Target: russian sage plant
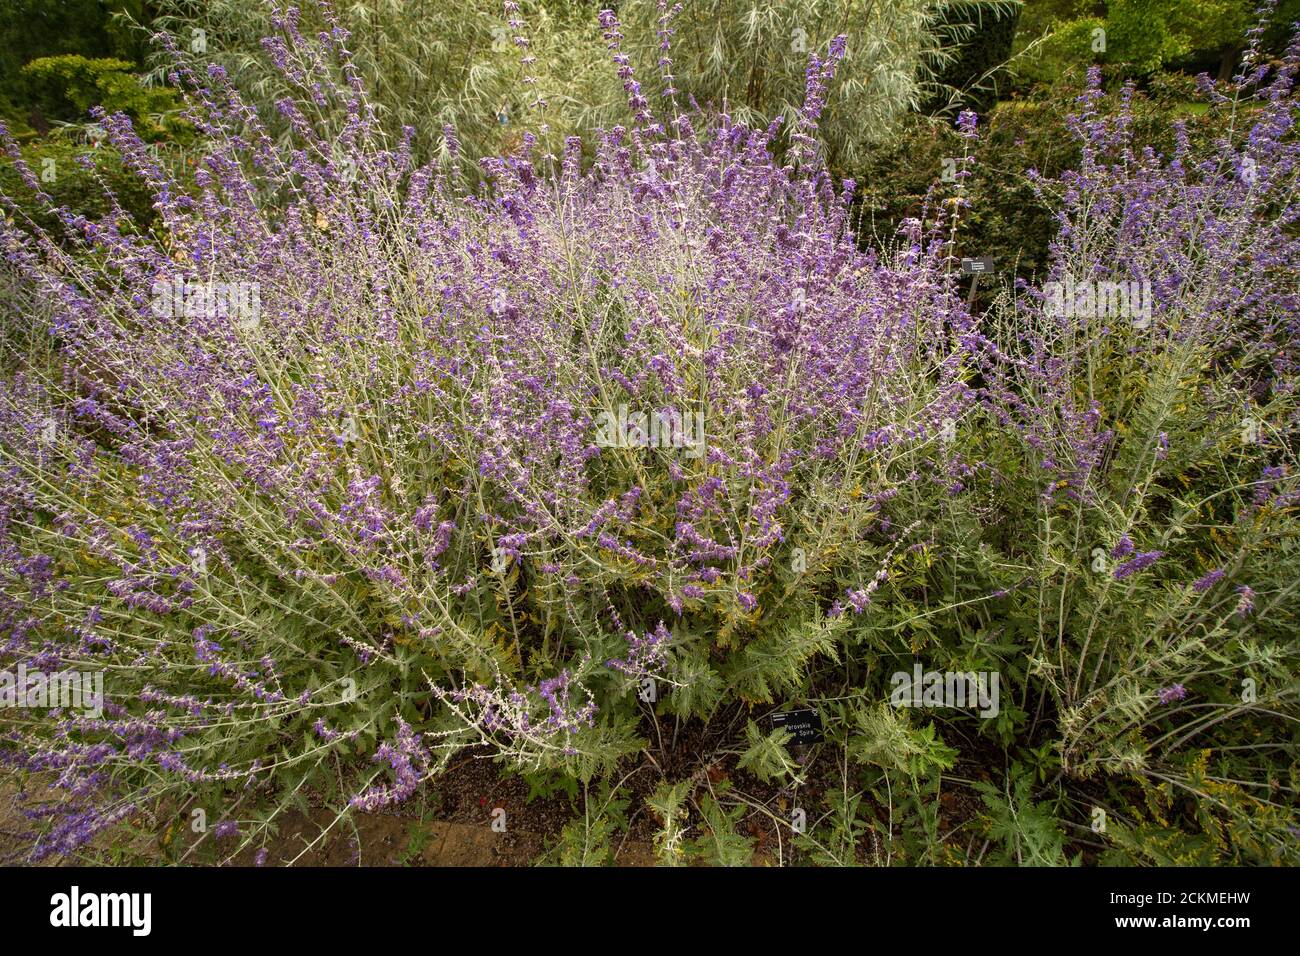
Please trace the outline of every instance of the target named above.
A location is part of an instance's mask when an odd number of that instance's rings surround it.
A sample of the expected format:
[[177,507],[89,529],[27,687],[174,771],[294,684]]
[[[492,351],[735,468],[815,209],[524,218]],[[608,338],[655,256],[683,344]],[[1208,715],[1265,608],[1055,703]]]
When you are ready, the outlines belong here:
[[[154,808],[216,815],[210,835],[224,857],[264,844],[278,812],[310,795],[345,816],[407,801],[462,754],[498,759],[513,770],[605,779],[663,742],[658,717],[703,723],[726,754],[776,779],[798,773],[782,738],[741,720],[795,700],[824,708],[828,737],[858,769],[915,782],[954,762],[935,727],[1017,748],[1048,743],[1069,782],[1152,788],[1151,807],[1180,787],[1208,797],[1199,825],[1240,857],[1272,859],[1285,850],[1287,738],[1295,719],[1295,112],[1295,49],[1278,70],[1252,69],[1218,108],[1234,118],[1217,161],[1128,151],[1123,119],[1102,122],[1080,103],[1085,164],[1060,183],[1061,230],[1045,282],[1006,292],[986,316],[969,313],[958,267],[963,197],[933,203],[886,248],[861,248],[851,215],[854,185],[828,175],[817,128],[846,40],[810,53],[798,115],[754,130],[724,113],[687,111],[672,90],[672,9],[660,4],[660,90],[643,89],[613,12],[599,17],[629,118],[599,135],[589,163],[575,138],[551,156],[538,139],[546,114],[537,98],[518,149],[466,171],[455,128],[443,131],[448,163],[415,162],[412,129],[391,140],[367,97],[340,24],[308,40],[287,15],[267,48],[291,93],[275,104],[290,138],[276,139],[221,66],[172,68],[206,148],[193,183],[174,180],[121,115],[99,117],[114,145],[154,194],[158,226],[146,231],[118,208],[95,222],[49,204],[61,230],[43,231],[21,211],[48,196],[6,133],[5,145],[31,196],[5,199],[5,387],[0,396],[0,660],[7,667],[104,674],[101,714],[39,707],[0,712],[0,758],[32,781],[33,859],[75,851],[123,817]],[[1009,702],[987,713],[923,718],[887,707],[889,672],[939,668],[999,674]],[[679,781],[665,779],[657,801],[666,859],[682,857]],[[719,857],[747,856],[728,829],[736,808],[709,797],[699,808]],[[850,859],[865,801],[845,791],[832,859]],[[1117,814],[1112,840],[1140,856],[1144,821]],[[979,123],[964,113],[958,131],[973,142]]]

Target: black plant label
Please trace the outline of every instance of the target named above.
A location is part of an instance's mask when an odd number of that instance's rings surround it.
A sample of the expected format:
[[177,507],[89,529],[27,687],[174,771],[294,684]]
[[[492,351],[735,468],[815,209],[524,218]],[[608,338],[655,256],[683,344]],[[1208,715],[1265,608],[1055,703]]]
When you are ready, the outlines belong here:
[[774,727],[785,729],[793,735],[790,743],[806,745],[823,741],[823,730],[822,719],[816,709],[806,709],[774,714],[772,720]]

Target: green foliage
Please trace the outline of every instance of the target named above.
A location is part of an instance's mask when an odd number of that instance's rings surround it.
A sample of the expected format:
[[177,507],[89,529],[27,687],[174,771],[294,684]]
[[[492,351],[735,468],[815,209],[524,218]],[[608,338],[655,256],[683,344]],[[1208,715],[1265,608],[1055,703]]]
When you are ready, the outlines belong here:
[[654,838],[654,847],[657,860],[661,865],[680,866],[685,864],[687,856],[686,824],[687,810],[685,805],[690,788],[690,780],[684,780],[671,784],[666,780],[660,782],[654,793],[647,797],[647,805],[660,824]]
[[755,722],[748,721],[745,730],[747,748],[740,758],[738,766],[755,774],[760,780],[767,782],[775,779],[786,780],[797,772],[797,767],[786,748],[792,736],[788,730],[777,728],[765,735]]
[[[1022,26],[1021,45],[1045,37],[1043,45],[1020,70],[1028,80],[1053,82],[1072,68],[1099,62],[1121,75],[1148,77],[1162,69],[1186,67],[1218,73],[1220,79],[1228,79],[1240,51],[1245,30],[1255,21],[1256,0],[1111,0],[1103,4],[1066,0],[1053,3],[1031,4]],[[1272,24],[1291,24],[1300,13],[1300,2],[1284,0],[1273,15]],[[1270,30],[1266,47],[1278,52],[1285,43],[1285,28]]]
[[1250,0],[1112,0],[1107,5],[1107,15],[1103,25],[1107,33],[1107,62],[1123,64],[1137,74],[1148,75],[1166,65],[1186,58],[1198,50],[1222,50],[1238,43],[1250,21],[1255,4]]
[[772,703],[778,695],[793,693],[806,683],[808,665],[820,655],[838,661],[837,638],[850,626],[847,618],[826,619],[814,606],[814,616],[788,629],[768,628],[756,639],[745,645],[725,670],[724,674],[729,686],[740,699],[754,703]]
[[1292,865],[1295,821],[1293,810],[1253,794],[1239,783],[1223,778],[1232,763],[1224,756],[1213,758],[1209,750],[1189,753],[1180,761],[1180,773],[1161,782],[1141,779],[1141,799],[1126,802],[1120,813],[1110,813],[1104,835],[1107,845],[1099,860],[1106,865],[1205,866]]
[[[447,157],[444,126],[453,126],[466,156],[472,161],[519,147],[524,131],[538,135],[545,148],[559,155],[566,136],[612,125],[625,114],[625,98],[614,74],[596,21],[597,5],[581,0],[522,0],[519,14],[534,64],[526,69],[499,0],[450,3],[445,0],[376,0],[370,3],[339,5],[334,12],[351,35],[347,45],[381,119],[394,136],[405,125],[417,131],[413,146],[419,158]],[[273,105],[293,90],[262,51],[261,38],[275,34],[271,7],[261,0],[160,0],[154,26],[175,35],[183,52],[201,69],[215,62],[239,79],[241,89],[278,136],[287,142],[291,132]],[[300,31],[309,36],[326,28],[315,3],[301,4]],[[155,51],[152,76],[160,82],[172,65],[167,55]],[[533,105],[536,98],[547,102],[545,110]],[[536,83],[523,83],[530,74]]]
[[397,855],[396,860],[400,866],[412,866],[416,864],[433,838],[434,829],[421,820],[412,824],[409,829],[407,843]]
[[807,855],[808,862],[812,865],[842,867],[860,865],[859,848],[871,827],[863,818],[863,794],[832,789],[827,794],[828,812],[817,827],[795,837],[795,845]]
[[142,138],[157,139],[172,131],[183,128],[175,115],[181,106],[176,90],[164,87],[153,88],[145,86],[132,72],[134,64],[118,59],[88,59],[82,56],[69,54],[32,60],[20,72],[28,80],[31,100],[47,117],[68,122],[84,122],[91,107],[102,106],[108,114],[123,112],[130,116]]
[[526,802],[531,803],[535,800],[546,800],[563,795],[571,803],[577,799],[579,788],[579,782],[577,778],[567,773],[550,771],[540,771],[536,772],[525,772],[521,774],[528,787]]
[[[119,153],[106,143],[98,148],[75,142],[70,136],[53,136],[33,141],[22,148],[22,157],[39,179],[42,187],[58,205],[66,206],[71,213],[97,221],[114,213],[113,196],[130,217],[131,222],[122,224],[128,231],[148,224],[154,219],[153,198],[147,187],[132,170],[126,168]],[[19,215],[30,216],[36,223],[47,229],[56,228],[56,218],[37,202],[12,164],[0,164],[0,191],[18,200],[22,206]]]
[[726,685],[722,676],[710,664],[711,646],[701,639],[677,658],[677,679],[680,685],[665,699],[662,706],[669,713],[684,718],[695,716],[705,718],[712,714],[724,700]]
[[6,0],[0,7],[0,112],[23,128],[29,119],[31,89],[20,71],[24,65],[39,58],[70,54],[88,59],[111,58],[129,61],[133,70],[143,54],[143,36],[126,26],[120,15],[142,16],[144,0]]
[[947,865],[953,862],[951,851],[945,840],[942,797],[946,791],[944,778],[936,773],[925,779],[902,776],[882,769],[872,768],[864,775],[868,783],[867,792],[876,806],[884,808],[883,815],[878,816],[869,831],[873,850],[872,862],[878,865]]
[[[1049,246],[1058,229],[1056,201],[1036,188],[1034,176],[1052,178],[1079,163],[1079,145],[1069,130],[1067,119],[1081,86],[1064,79],[1057,87],[1038,89],[1027,96],[1003,100],[980,118],[981,132],[970,177],[963,190],[970,205],[964,212],[956,236],[960,255],[994,256],[1000,269],[1031,279],[1042,276],[1049,263]],[[866,150],[860,165],[844,172],[859,181],[859,209],[865,228],[883,241],[892,237],[905,218],[935,215],[937,205],[958,191],[941,180],[946,162],[962,155],[962,143],[950,126],[916,114],[901,123],[897,139]],[[1174,146],[1170,118],[1184,120],[1188,137],[1208,149],[1217,124],[1186,109],[1195,92],[1172,76],[1159,74],[1150,91],[1134,93],[1132,124],[1137,149],[1148,146],[1165,152]],[[1098,105],[1105,111],[1114,107],[1109,101]]]
[[921,778],[952,767],[956,752],[939,738],[933,722],[920,727],[911,727],[907,712],[883,703],[864,705],[855,709],[856,724],[850,737],[848,751],[851,758],[859,762],[899,772],[913,778]]
[[77,55],[39,57],[22,68],[22,75],[27,78],[32,101],[49,118],[70,122],[84,122],[91,107],[102,107],[109,113],[123,112],[131,117],[139,134],[146,139],[157,139],[179,124],[174,115],[182,104],[176,91],[167,87],[147,88],[132,72],[134,65],[124,60],[90,60]]
[[[473,159],[516,147],[524,130],[537,134],[548,149],[558,153],[565,137],[627,121],[625,94],[608,66],[608,53],[595,17],[600,5],[582,0],[525,0],[519,7],[534,64],[525,71],[498,2],[481,0],[467,6],[438,0],[379,0],[339,8],[336,15],[353,36],[348,45],[385,122],[395,131],[403,124],[415,128],[417,154],[441,148],[443,126],[453,124],[468,156]],[[959,44],[973,37],[986,17],[1005,23],[1019,6],[1010,0],[912,0],[887,4],[848,0],[826,0],[747,6],[728,0],[687,4],[674,22],[673,73],[679,103],[726,103],[735,119],[763,125],[782,115],[790,126],[803,99],[808,60],[840,32],[848,33],[850,55],[841,68],[823,127],[830,155],[849,164],[858,161],[864,143],[887,141],[901,115],[942,92],[941,71],[954,62]],[[218,62],[236,77],[265,118],[288,136],[272,105],[290,90],[265,60],[259,40],[273,32],[269,10],[260,0],[162,0],[155,26],[170,31],[196,60]],[[627,49],[644,90],[656,100],[661,88],[657,32],[659,11],[653,0],[635,0],[619,7]],[[305,34],[322,28],[318,10],[304,4],[301,28]],[[159,56],[153,76],[161,80],[170,64]],[[534,96],[547,104],[545,110],[532,106]],[[537,82],[525,87],[526,74]]]
[[[1045,802],[1035,802],[1032,793],[1032,777],[1023,773],[1013,773],[1007,777],[1003,790],[989,783],[978,782],[975,786],[988,811],[984,822],[988,835],[997,848],[990,855],[989,862],[1002,865],[1057,866],[1072,865],[1065,852],[1065,838],[1059,826],[1052,806]],[[1073,863],[1077,865],[1081,861],[1077,856]]]
[[[940,95],[942,71],[957,59],[957,44],[971,37],[982,17],[1009,17],[1020,5],[1004,0],[897,0],[888,4],[861,0],[781,0],[757,5],[741,0],[711,0],[686,5],[676,19],[672,53],[674,85],[684,106],[690,99],[723,107],[738,121],[761,127],[782,116],[787,130],[794,125],[803,99],[809,54],[825,55],[830,40],[841,33],[848,36],[848,56],[840,65],[820,131],[829,157],[836,165],[857,165],[867,144],[889,141],[903,115]],[[648,91],[657,88],[659,50],[655,32],[660,11],[653,0],[633,0],[620,8],[638,76]]]
[[703,865],[727,867],[749,866],[753,857],[753,839],[736,832],[736,828],[746,809],[743,804],[725,810],[715,796],[709,793],[703,797],[700,803],[700,809],[703,820],[701,835],[689,843],[687,853],[692,860]]
[[[1004,67],[1012,57],[1015,39],[1023,4],[1018,4],[1009,9],[968,6],[954,7],[945,12],[940,21],[941,27],[961,37],[954,60],[936,77],[942,87],[964,92],[961,98],[964,107],[984,113],[996,103]],[[930,109],[939,103],[927,104]]]
[[613,864],[616,851],[613,841],[615,834],[626,831],[628,823],[627,815],[628,799],[618,795],[607,781],[601,785],[597,795],[586,794],[583,813],[566,824],[555,843],[546,854],[545,862],[566,867],[608,866]]

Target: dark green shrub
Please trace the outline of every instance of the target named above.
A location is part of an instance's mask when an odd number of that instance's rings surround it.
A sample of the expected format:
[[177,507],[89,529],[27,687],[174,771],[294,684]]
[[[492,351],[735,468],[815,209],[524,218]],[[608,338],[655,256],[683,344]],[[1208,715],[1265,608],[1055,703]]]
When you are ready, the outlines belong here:
[[[40,178],[43,189],[60,205],[66,206],[72,214],[98,221],[114,212],[113,196],[135,224],[146,225],[154,219],[153,199],[146,184],[124,165],[120,154],[107,144],[97,147],[57,136],[44,139],[34,139],[21,148],[22,157]],[[27,216],[44,228],[58,232],[56,218],[39,203],[11,163],[0,164],[0,192],[20,202],[19,217]],[[6,209],[6,216],[12,218],[15,212]]]
[[[1057,228],[1052,205],[1033,188],[1033,176],[1052,178],[1078,163],[1079,147],[1066,122],[1081,88],[1075,73],[1054,89],[1042,89],[1032,95],[1001,101],[980,121],[981,133],[969,182],[964,189],[970,202],[958,234],[958,254],[994,256],[1002,267],[1027,278],[1041,272],[1047,264],[1048,245]],[[962,153],[962,142],[956,130],[943,122],[919,115],[908,118],[896,140],[868,150],[864,164],[845,173],[858,181],[860,212],[869,231],[887,239],[908,217],[919,217],[928,210],[933,216],[944,199],[955,195],[955,183],[943,183],[944,173]],[[1136,143],[1168,153],[1176,144],[1170,118],[1186,119],[1190,137],[1202,143],[1213,133],[1213,126],[1199,117],[1193,82],[1163,73],[1150,93],[1134,95],[1132,114]]]
[[175,91],[166,87],[148,88],[132,72],[134,65],[119,59],[88,59],[79,55],[69,54],[32,60],[20,72],[28,81],[27,93],[32,106],[47,118],[72,123],[84,122],[93,106],[103,107],[108,113],[123,112],[130,116],[137,130],[146,140],[155,141],[181,129],[184,125],[177,115],[180,103]]

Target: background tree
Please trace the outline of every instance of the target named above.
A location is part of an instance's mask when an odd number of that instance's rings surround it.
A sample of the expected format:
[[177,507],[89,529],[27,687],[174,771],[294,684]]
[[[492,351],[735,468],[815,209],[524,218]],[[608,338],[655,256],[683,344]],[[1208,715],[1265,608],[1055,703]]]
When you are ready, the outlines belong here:
[[[938,97],[942,72],[957,60],[958,46],[974,34],[982,17],[1011,16],[1021,4],[1007,0],[782,0],[705,0],[686,4],[674,21],[672,56],[675,84],[685,104],[692,97],[702,104],[725,105],[737,122],[764,125],[780,114],[789,129],[803,100],[809,53],[824,53],[830,40],[841,33],[848,36],[847,56],[840,66],[820,130],[831,162],[850,169],[862,160],[865,146],[889,139],[902,115]],[[658,4],[652,0],[632,0],[620,7],[629,46],[643,82],[658,75]]]
[[125,23],[118,14],[125,14],[138,21],[149,19],[148,5],[142,0],[7,0],[0,7],[0,111],[11,121],[43,128],[46,118],[42,114],[32,115],[31,100],[34,92],[31,78],[23,75],[22,68],[33,59],[72,53],[87,58],[114,58],[138,65],[144,54],[144,37]]
[[[625,100],[611,69],[596,20],[598,4],[584,0],[521,1],[518,30],[510,28],[500,0],[449,3],[444,0],[373,0],[336,7],[337,22],[351,33],[347,45],[381,118],[395,131],[405,125],[415,129],[417,155],[443,147],[443,127],[454,125],[463,150],[472,158],[498,153],[516,144],[525,129],[540,135],[546,147],[557,153],[566,135],[613,123]],[[187,56],[225,66],[269,123],[277,120],[274,103],[291,92],[284,77],[265,54],[261,40],[276,33],[272,9],[262,0],[160,0],[154,26],[176,36]],[[327,25],[317,4],[301,4],[300,32],[310,37]],[[164,51],[156,51],[151,62],[153,78],[164,78],[172,62]],[[546,102],[545,110],[529,108],[537,98]],[[287,137],[286,124],[273,127]],[[527,40],[526,53],[515,37]]]
[[[1046,49],[1038,67],[1026,70],[1026,78],[1048,81],[1072,65],[1096,62],[1107,64],[1124,75],[1147,77],[1164,68],[1216,73],[1221,80],[1229,78],[1239,58],[1246,29],[1256,18],[1257,0],[1112,0],[1102,3],[1079,0],[1048,0],[1030,5],[1022,21],[1021,44],[1047,36]],[[1285,26],[1300,17],[1300,0],[1281,0],[1272,16],[1264,48],[1279,53],[1289,33]]]

